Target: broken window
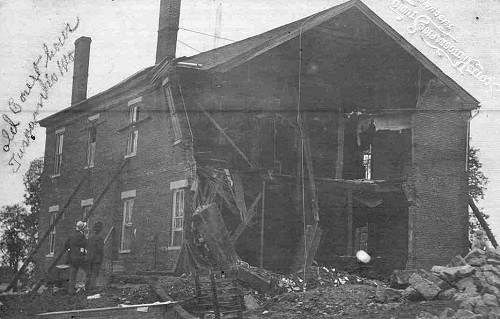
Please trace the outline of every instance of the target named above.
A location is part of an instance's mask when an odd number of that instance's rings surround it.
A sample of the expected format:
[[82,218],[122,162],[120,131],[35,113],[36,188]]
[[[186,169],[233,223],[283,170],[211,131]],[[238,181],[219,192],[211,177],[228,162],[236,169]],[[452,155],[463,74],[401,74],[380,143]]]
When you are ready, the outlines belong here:
[[89,129],[88,131],[87,160],[86,164],[88,168],[94,167],[94,162],[96,147],[96,128],[93,124]]
[[173,189],[173,198],[172,221],[172,226],[171,247],[180,247],[182,243],[183,237],[184,208],[184,189]]
[[129,132],[127,142],[127,146],[126,155],[127,157],[136,155],[137,149],[138,132],[137,130],[133,130]]
[[61,171],[62,159],[63,141],[64,135],[64,130],[57,130],[56,133],[55,157],[54,162],[54,175],[60,175]]
[[174,144],[176,144],[180,142],[182,138],[182,134],[180,126],[180,123],[177,115],[173,97],[170,85],[167,84],[164,88],[164,92],[166,101],[169,108],[171,119],[172,128],[174,135]]
[[[50,232],[48,240],[49,252],[50,255],[54,255],[55,251],[55,241],[56,231],[56,227],[53,227]],[[55,222],[58,212],[51,212],[50,215],[49,226],[49,230],[55,223]]]
[[120,252],[130,252],[133,235],[133,227],[132,218],[134,202],[135,198],[127,198],[123,200],[123,213],[122,228],[121,237]]

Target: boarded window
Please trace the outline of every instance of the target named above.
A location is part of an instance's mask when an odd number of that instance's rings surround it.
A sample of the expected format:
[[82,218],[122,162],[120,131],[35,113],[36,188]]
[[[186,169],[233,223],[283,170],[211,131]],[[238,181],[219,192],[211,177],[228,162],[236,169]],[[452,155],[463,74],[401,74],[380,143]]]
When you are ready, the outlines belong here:
[[120,250],[123,252],[129,252],[131,248],[131,245],[133,237],[133,229],[132,218],[134,202],[134,198],[128,198],[123,201],[123,217],[122,224],[121,241]]
[[184,211],[184,189],[173,189],[173,199],[172,222],[172,231],[171,246],[175,247],[179,247],[182,245],[183,235]]
[[62,158],[63,142],[64,136],[63,132],[58,132],[60,133],[56,133],[55,157],[54,162],[54,175],[60,175],[61,172]]

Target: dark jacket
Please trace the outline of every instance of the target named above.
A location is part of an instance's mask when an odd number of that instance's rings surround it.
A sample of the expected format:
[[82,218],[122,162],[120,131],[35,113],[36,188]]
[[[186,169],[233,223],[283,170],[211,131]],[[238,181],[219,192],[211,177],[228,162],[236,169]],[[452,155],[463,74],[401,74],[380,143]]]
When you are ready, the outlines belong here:
[[87,241],[83,233],[76,230],[74,230],[73,234],[69,236],[69,237],[65,244],[65,249],[69,249],[68,256],[68,264],[75,266],[82,266],[85,261],[85,250],[87,246]]
[[90,236],[88,240],[87,253],[87,261],[90,263],[94,264],[98,264],[102,263],[103,259],[104,241],[104,240],[101,234],[95,234]]

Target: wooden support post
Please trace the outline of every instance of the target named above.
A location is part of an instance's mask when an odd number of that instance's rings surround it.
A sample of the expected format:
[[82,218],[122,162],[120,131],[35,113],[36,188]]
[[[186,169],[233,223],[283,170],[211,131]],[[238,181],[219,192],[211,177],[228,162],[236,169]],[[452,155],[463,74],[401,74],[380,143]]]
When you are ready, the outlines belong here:
[[352,256],[353,252],[353,200],[353,194],[352,190],[348,190],[347,193],[347,254]]
[[343,114],[341,108],[339,107],[338,119],[337,142],[337,155],[335,173],[335,178],[338,179],[342,179],[343,177],[344,143],[344,123]]
[[317,192],[314,177],[313,166],[312,153],[310,147],[310,143],[309,138],[306,134],[305,139],[305,146],[304,144],[305,152],[305,160],[307,171],[310,186],[311,190],[312,212],[315,224],[319,223],[319,208]]
[[498,247],[498,244],[488,224],[481,214],[474,201],[472,197],[468,195],[468,203],[471,208],[472,209],[475,216],[478,220],[481,226],[485,232],[492,245],[496,248]]
[[[87,221],[91,217],[104,195],[108,190],[111,185],[118,176],[128,161],[128,159],[125,159],[119,168],[108,182],[102,191],[97,198],[95,202],[84,220]],[[66,209],[68,207],[71,200],[83,182],[84,178],[77,187],[72,194],[63,208],[59,213],[53,226],[55,225]],[[58,261],[66,254],[66,250],[62,250],[56,257],[47,269],[47,274],[56,266]],[[33,291],[36,291],[40,287],[42,280],[40,280],[34,285]],[[27,259],[21,268],[18,272],[18,274],[25,270],[22,268],[29,263],[29,259]],[[45,235],[39,242],[36,249],[33,253],[37,251],[41,245],[41,243],[46,237]],[[47,233],[53,229],[53,227],[47,231]],[[7,287],[6,292],[11,288]]]
[[77,186],[70,195],[62,209],[59,212],[56,217],[53,224],[50,224],[46,232],[40,237],[36,246],[29,254],[20,269],[16,273],[12,279],[9,283],[5,291],[9,291],[17,282],[17,281],[24,272],[29,264],[33,259],[35,255],[41,247],[44,242],[48,237],[50,233],[55,227],[56,225],[62,217],[67,208],[74,197],[75,196],[85,180],[87,179],[88,175],[85,175],[80,181]]
[[264,262],[264,233],[265,213],[265,199],[266,181],[264,180],[262,184],[262,201],[261,218],[261,222],[260,243],[260,267],[263,268]]
[[246,220],[241,222],[233,232],[230,237],[231,242],[234,244],[238,239],[246,228],[250,222],[257,213],[255,208],[258,203],[261,199],[262,195],[262,192],[260,192],[254,201],[249,208]]

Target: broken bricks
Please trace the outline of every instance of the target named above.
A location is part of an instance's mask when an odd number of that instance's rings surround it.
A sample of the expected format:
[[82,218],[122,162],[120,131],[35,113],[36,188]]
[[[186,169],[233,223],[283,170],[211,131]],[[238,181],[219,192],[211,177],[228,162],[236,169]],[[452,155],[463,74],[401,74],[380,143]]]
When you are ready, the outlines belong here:
[[410,285],[422,295],[425,299],[430,300],[434,299],[440,292],[441,288],[436,284],[430,280],[416,273],[414,273],[410,276],[409,281]]

